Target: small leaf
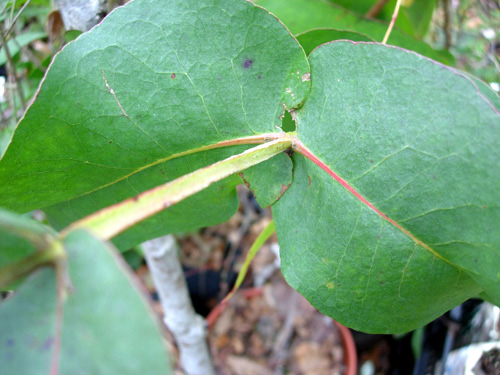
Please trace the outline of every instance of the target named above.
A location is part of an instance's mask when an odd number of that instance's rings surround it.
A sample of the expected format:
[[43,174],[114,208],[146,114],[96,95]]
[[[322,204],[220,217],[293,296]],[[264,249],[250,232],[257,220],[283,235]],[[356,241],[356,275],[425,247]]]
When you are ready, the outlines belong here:
[[19,261],[35,251],[36,249],[41,250],[47,247],[51,240],[56,236],[56,232],[51,228],[24,215],[20,215],[4,210],[0,208],[0,268]]
[[3,303],[0,308],[0,345],[2,356],[2,370],[9,374],[24,374],[47,373],[58,368],[61,375],[81,373],[96,374],[134,374],[143,373],[166,374],[170,373],[161,331],[153,313],[136,287],[122,260],[117,258],[114,250],[102,244],[83,231],[69,234],[64,241],[68,254],[70,275],[75,291],[68,296],[62,308],[62,331],[58,333],[58,303],[56,297],[56,283],[55,272],[49,268],[42,269],[21,286],[16,295]]
[[293,165],[288,155],[282,153],[263,163],[258,164],[240,173],[242,179],[252,191],[260,207],[266,207],[271,205],[280,198],[286,191],[292,182],[292,173]]

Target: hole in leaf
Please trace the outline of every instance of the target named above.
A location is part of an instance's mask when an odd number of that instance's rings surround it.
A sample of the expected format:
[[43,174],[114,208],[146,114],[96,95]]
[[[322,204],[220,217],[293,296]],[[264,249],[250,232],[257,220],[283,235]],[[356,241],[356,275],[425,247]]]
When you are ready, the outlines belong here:
[[291,132],[296,130],[296,126],[295,122],[292,118],[291,114],[287,111],[285,111],[285,114],[283,118],[282,119],[282,125],[281,127],[284,132]]

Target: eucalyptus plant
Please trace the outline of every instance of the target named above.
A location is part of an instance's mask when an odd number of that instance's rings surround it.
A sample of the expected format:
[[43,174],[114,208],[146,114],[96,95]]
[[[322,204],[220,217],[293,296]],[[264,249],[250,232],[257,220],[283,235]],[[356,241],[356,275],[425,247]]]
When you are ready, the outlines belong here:
[[[65,47],[53,61],[30,108],[18,126],[0,164],[0,205],[9,211],[0,212],[0,286],[5,288],[22,276],[33,273],[0,308],[0,358],[8,373],[75,373],[84,366],[86,373],[165,373],[168,367],[160,332],[114,247],[124,250],[157,236],[218,224],[229,219],[238,207],[236,185],[247,183],[262,207],[271,206],[280,248],[282,271],[287,281],[323,313],[352,328],[366,332],[399,333],[418,328],[471,297],[481,296],[500,306],[500,99],[483,82],[423,55],[391,44],[402,45],[451,65],[451,57],[395,30],[387,44],[365,41],[378,38],[380,23],[359,20],[364,30],[331,29],[336,8],[321,1],[305,0],[259,2],[282,19],[246,0],[134,0],[111,13],[103,22]],[[44,210],[52,227],[34,221],[21,214],[37,209]],[[346,35],[357,41],[341,40],[322,43]]]

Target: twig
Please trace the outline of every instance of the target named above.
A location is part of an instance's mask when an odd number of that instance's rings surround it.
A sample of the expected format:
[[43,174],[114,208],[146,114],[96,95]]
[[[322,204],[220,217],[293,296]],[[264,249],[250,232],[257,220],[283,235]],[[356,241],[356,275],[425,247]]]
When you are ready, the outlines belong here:
[[[0,30],[0,36],[2,43],[4,47],[5,53],[7,59],[8,65],[10,71],[8,76],[13,76],[16,84],[16,88],[19,98],[23,113],[26,107],[26,103],[19,78],[17,76],[15,65],[13,61],[4,35],[2,30]],[[15,111],[15,108],[12,109]]]
[[378,0],[370,9],[365,15],[365,17],[370,18],[375,18],[380,12],[382,10],[389,0]]
[[450,0],[443,0],[444,22],[444,27],[443,25],[445,36],[445,48],[448,49],[452,46],[452,40],[451,23]]
[[32,0],[27,0],[23,6],[21,8],[10,24],[8,29],[5,34],[5,39],[9,39],[8,38],[14,27],[16,23],[23,11],[27,6],[30,2]]
[[[41,61],[31,52],[29,48],[25,48],[23,52],[24,53],[25,53],[27,57],[38,69],[44,73],[46,72],[46,68],[42,65]],[[14,43],[19,50],[21,50],[21,46],[15,38],[13,39],[12,39]]]
[[401,0],[397,0],[397,1],[393,15],[390,23],[386,33],[382,42],[382,44],[386,44],[391,33],[396,20],[398,15],[400,6],[401,4]]
[[294,325],[293,325],[297,309],[298,293],[293,289],[292,292],[289,303],[289,307],[287,311],[287,315],[284,323],[275,340],[270,362],[275,362],[275,368],[274,375],[282,375],[284,372],[284,364],[288,355],[288,350],[294,330]]
[[[8,125],[7,119],[3,110],[2,107],[1,102],[0,104],[0,130],[6,129]],[[2,155],[0,150],[0,159]]]
[[165,324],[172,333],[175,339],[179,349],[181,364],[187,375],[215,375],[215,373],[206,340],[206,327],[205,320],[194,311],[189,295],[186,283],[178,256],[178,245],[172,234],[164,237],[145,242],[142,246],[150,272],[163,308]]

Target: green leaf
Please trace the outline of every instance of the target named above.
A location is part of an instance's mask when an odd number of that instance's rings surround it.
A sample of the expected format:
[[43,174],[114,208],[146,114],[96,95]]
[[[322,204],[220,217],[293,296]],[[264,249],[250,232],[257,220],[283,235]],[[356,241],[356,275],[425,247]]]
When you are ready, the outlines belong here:
[[423,38],[428,30],[430,25],[435,8],[437,4],[437,0],[413,0],[409,6],[403,6],[401,9],[402,13],[405,15],[412,26],[415,34],[418,38]]
[[365,35],[356,32],[325,28],[323,29],[315,29],[296,35],[297,39],[308,55],[317,47],[323,44],[331,41],[340,40],[363,41],[367,41],[376,42],[373,39]]
[[[257,3],[267,9],[278,17],[290,30],[294,34],[299,34],[312,29],[321,28],[331,28],[360,33],[378,41],[382,41],[388,25],[378,21],[366,19],[359,16],[335,5],[321,0],[261,0]],[[389,39],[388,43],[394,45],[413,50],[423,55],[428,57],[450,65],[454,65],[454,58],[449,52],[435,50],[425,43],[409,36],[398,30],[393,30]]]
[[65,246],[68,252],[70,275],[75,291],[68,296],[62,307],[62,316],[58,316],[58,307],[55,272],[49,268],[42,269],[21,286],[15,296],[0,305],[0,318],[2,369],[6,374],[24,374],[49,373],[58,366],[60,374],[134,374],[143,373],[166,374],[170,373],[165,349],[159,323],[153,319],[153,313],[136,287],[132,284],[132,277],[113,249],[101,243],[82,231],[70,234],[65,240]]
[[0,208],[0,268],[19,261],[35,251],[36,249],[41,250],[47,247],[50,242],[56,235],[55,231],[39,222],[25,216],[20,215],[4,210]]
[[[136,0],[114,11],[101,24],[68,45],[56,57],[33,104],[17,128],[12,141],[0,164],[0,195],[5,206],[20,212],[68,201],[134,179],[134,186],[141,190],[151,176],[167,163],[182,155],[206,150],[204,146],[236,138],[278,132],[283,110],[300,107],[309,89],[310,81],[302,79],[309,71],[307,59],[302,49],[283,26],[265,10],[243,0],[172,1],[160,6],[154,0]],[[90,207],[94,211],[113,202],[111,198]],[[199,216],[208,211],[199,206]]]
[[282,153],[263,163],[258,164],[239,174],[247,186],[252,190],[257,201],[261,207],[265,207],[269,206],[278,200],[286,191],[292,182],[292,172],[293,166],[291,160],[288,155]]
[[[299,140],[332,172],[332,177],[300,155],[294,157],[294,182],[287,192],[275,205],[273,211],[281,250],[283,272],[289,283],[296,288],[322,312],[353,328],[370,332],[404,332],[424,324],[484,289],[497,303],[500,289],[500,229],[499,187],[500,183],[500,114],[478,91],[477,86],[466,76],[411,52],[388,46],[366,43],[333,42],[316,49],[310,56],[313,86],[306,105],[297,112]],[[335,69],[331,69],[331,61],[335,61]]]

